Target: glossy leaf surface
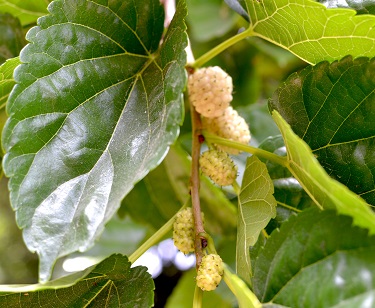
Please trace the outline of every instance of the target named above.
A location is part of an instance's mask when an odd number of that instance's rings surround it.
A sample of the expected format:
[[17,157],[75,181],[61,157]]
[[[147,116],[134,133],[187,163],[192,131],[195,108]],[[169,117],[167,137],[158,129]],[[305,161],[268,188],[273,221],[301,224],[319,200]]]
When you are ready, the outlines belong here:
[[359,58],[354,60],[349,56],[340,61],[330,64],[324,61],[313,67],[308,67],[301,71],[292,75],[279,88],[270,102],[270,108],[277,110],[290,125],[295,133],[308,144],[321,164],[332,177],[349,187],[353,191],[361,196],[369,203],[375,205],[375,158],[373,154],[375,150],[375,59]]
[[259,299],[263,302],[270,302],[291,307],[370,307],[374,305],[375,282],[375,264],[373,260],[375,249],[375,238],[368,235],[366,230],[352,226],[352,219],[346,216],[337,215],[335,211],[330,210],[322,212],[315,209],[305,212],[293,217],[281,227],[280,231],[275,231],[270,237],[255,263],[254,276],[254,290]]
[[239,197],[238,223],[237,232],[236,268],[237,274],[245,280],[249,282],[252,274],[249,253],[249,248],[255,244],[262,229],[266,227],[271,218],[276,217],[276,201],[273,196],[274,190],[273,185],[265,164],[260,161],[256,156],[251,156],[247,161],[246,167]]
[[368,204],[361,198],[350,190],[345,186],[330,177],[316,159],[307,144],[294,133],[290,127],[277,111],[273,110],[273,117],[282,133],[287,150],[288,156],[287,156],[289,168],[291,172],[318,207],[326,209],[335,209],[341,214],[352,216],[354,225],[368,229],[371,235],[375,233],[375,215]]
[[[238,5],[247,12],[251,22],[249,34],[260,37],[288,50],[308,63],[315,64],[325,60],[331,61],[338,60],[349,54],[355,57],[364,56],[371,57],[375,56],[375,15],[364,15],[356,16],[355,10],[345,9],[328,9],[320,3],[310,0],[273,0],[267,1],[249,0],[239,1],[231,0],[233,7]],[[237,7],[236,11],[241,12]]]
[[65,307],[152,307],[154,295],[153,293],[154,285],[152,278],[147,272],[147,268],[141,267],[130,268],[131,264],[125,256],[116,254],[109,257],[100,263],[79,273],[74,274],[46,284],[23,286],[0,286],[0,305],[3,307],[45,307],[49,306],[58,308]]
[[182,114],[181,95],[186,79],[184,70],[186,37],[183,19],[186,13],[182,1],[161,46],[159,44],[163,30],[163,9],[158,0],[148,1],[112,1],[106,6],[103,1],[67,0],[53,2],[49,7],[51,15],[38,19],[39,26],[30,30],[26,38],[31,42],[21,53],[22,64],[16,71],[15,78],[18,83],[11,93],[7,109],[10,116],[3,133],[3,144],[7,153],[3,164],[6,175],[10,177],[11,203],[16,212],[18,225],[24,229],[24,238],[29,250],[38,252],[40,259],[40,280],[47,280],[54,262],[59,257],[77,250],[83,251],[90,247],[101,232],[105,223],[117,210],[123,197],[153,168],[157,166],[178,134]]

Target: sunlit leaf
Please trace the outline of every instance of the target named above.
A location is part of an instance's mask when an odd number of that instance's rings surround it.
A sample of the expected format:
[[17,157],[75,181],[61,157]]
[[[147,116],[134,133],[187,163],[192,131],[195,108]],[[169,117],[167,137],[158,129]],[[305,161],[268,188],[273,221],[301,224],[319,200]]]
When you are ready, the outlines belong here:
[[51,0],[34,0],[30,1],[20,0],[0,0],[0,12],[7,12],[20,19],[22,25],[26,25],[31,24],[36,22],[37,18],[41,17],[47,13],[47,7]]
[[375,234],[375,215],[368,204],[361,198],[350,190],[345,186],[330,177],[316,159],[307,144],[296,135],[285,121],[275,109],[272,113],[274,119],[281,131],[287,148],[289,169],[304,189],[320,208],[330,209],[334,208],[341,214],[348,215],[353,217],[353,223],[358,226],[368,229],[371,234]]
[[87,307],[89,302],[91,307],[152,307],[154,295],[153,293],[154,285],[151,275],[147,273],[147,269],[143,267],[130,268],[131,264],[125,256],[116,254],[109,257],[100,263],[81,272],[44,284],[21,286],[10,285],[6,286],[0,286],[0,306],[5,307],[38,307],[47,306],[59,308],[66,307]]
[[[331,61],[338,60],[349,54],[355,57],[364,56],[371,57],[375,56],[375,15],[356,15],[356,11],[349,9],[327,9],[323,4],[310,0],[272,0],[268,1],[250,0],[237,1],[231,0],[232,6],[240,7],[248,13],[251,23],[249,27],[249,34],[260,37],[288,50],[308,63],[315,64],[325,60]],[[235,11],[242,11],[238,7]]]
[[268,240],[263,250],[259,255],[255,263],[253,284],[255,293],[262,302],[270,302],[291,307],[372,307],[374,302],[375,286],[375,263],[373,259],[375,251],[375,237],[369,237],[366,230],[352,226],[352,219],[346,216],[337,215],[335,211],[331,210],[321,212],[315,209],[305,212],[293,217],[281,227],[280,231],[275,231]]
[[249,282],[252,274],[249,253],[249,248],[255,244],[262,229],[264,229],[270,220],[276,216],[276,201],[273,196],[274,188],[266,167],[256,156],[252,156],[248,159],[239,197],[238,224],[237,236],[236,267],[237,274],[246,281]]
[[24,238],[29,250],[38,252],[40,259],[40,280],[48,280],[54,261],[59,257],[77,250],[83,251],[90,247],[101,232],[105,224],[117,210],[123,197],[132,189],[133,185],[159,164],[166,153],[170,144],[176,139],[183,114],[181,95],[186,79],[184,67],[186,60],[184,49],[187,41],[183,19],[187,11],[182,0],[160,47],[164,19],[163,8],[158,0],[146,1],[112,1],[107,5],[102,5],[103,1],[66,0],[52,2],[49,8],[51,14],[38,20],[38,26],[30,30],[27,37],[31,43],[24,48],[20,58],[23,63],[16,71],[15,76],[17,83],[11,94],[7,108],[10,117],[4,129],[3,142],[6,153],[3,164],[5,173],[10,179],[11,200],[19,226],[24,229]]

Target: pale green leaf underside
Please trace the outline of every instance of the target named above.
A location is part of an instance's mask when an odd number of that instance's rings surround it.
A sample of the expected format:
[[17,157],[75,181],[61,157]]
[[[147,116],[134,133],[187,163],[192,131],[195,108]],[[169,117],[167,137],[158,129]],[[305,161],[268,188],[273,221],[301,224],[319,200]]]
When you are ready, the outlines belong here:
[[268,173],[266,165],[259,160],[255,155],[248,158],[239,198],[238,223],[237,232],[236,271],[245,281],[250,282],[251,274],[251,269],[249,253],[249,247],[255,245],[261,230],[265,228],[270,220],[276,216],[276,201],[273,196],[274,190],[272,181]]
[[375,57],[375,16],[371,15],[360,15],[356,16],[356,11],[348,9],[328,9],[323,5],[314,1],[308,0],[247,0],[246,3],[252,25],[250,29],[254,35],[261,37],[290,51],[307,62],[313,64],[326,60],[331,61],[338,60],[349,54],[355,57],[364,56],[371,57]]
[[355,225],[368,229],[370,234],[375,234],[375,214],[364,200],[354,193],[350,191],[347,187],[333,179],[328,175],[313,155],[309,146],[293,132],[290,127],[277,111],[273,111],[272,115],[282,134],[287,149],[289,169],[305,190],[320,208],[329,209],[336,209],[338,213],[351,216]]

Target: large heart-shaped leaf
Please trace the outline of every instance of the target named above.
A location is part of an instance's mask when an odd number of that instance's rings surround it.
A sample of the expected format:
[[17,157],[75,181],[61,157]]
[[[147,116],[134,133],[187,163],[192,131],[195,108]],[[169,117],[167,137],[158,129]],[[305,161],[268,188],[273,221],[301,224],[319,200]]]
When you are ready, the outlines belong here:
[[147,273],[147,268],[143,267],[130,268],[131,264],[126,257],[118,254],[114,254],[98,264],[81,272],[55,280],[45,284],[22,286],[13,285],[5,286],[0,286],[0,306],[6,307],[74,307],[153,307],[153,295],[154,285],[151,275]]
[[259,234],[266,226],[270,220],[276,216],[276,201],[273,195],[274,190],[273,185],[265,164],[260,161],[256,156],[251,156],[247,161],[246,167],[239,197],[238,223],[237,238],[236,262],[237,272],[245,281],[249,282],[252,274],[249,253],[249,248],[257,242]]
[[368,202],[375,205],[375,158],[373,154],[375,150],[375,59],[359,58],[354,60],[349,56],[342,60],[331,64],[324,62],[312,67],[308,67],[301,71],[290,76],[286,82],[280,86],[270,102],[270,109],[276,109],[291,126],[294,132],[308,144],[321,164],[330,175],[347,186],[353,191],[361,196]]
[[40,259],[40,280],[47,281],[55,259],[74,251],[87,249],[101,232],[105,223],[117,210],[123,198],[148,171],[158,165],[177,136],[183,113],[181,95],[186,79],[184,67],[186,55],[184,51],[187,41],[183,19],[186,13],[184,2],[180,1],[175,17],[163,39],[163,44],[159,45],[163,30],[163,9],[158,0],[126,1],[116,0],[103,5],[103,1],[75,0],[53,1],[49,7],[51,14],[38,20],[39,26],[30,30],[26,38],[31,42],[21,53],[22,65],[16,70],[15,77],[17,84],[11,94],[7,108],[10,117],[3,131],[3,145],[7,153],[3,160],[4,171],[10,178],[11,203],[16,212],[17,223],[24,229],[24,239],[29,249],[38,252]]
[[318,206],[322,209],[330,209],[334,208],[341,214],[352,216],[354,224],[364,228],[368,229],[371,234],[375,234],[375,215],[368,204],[365,201],[342,184],[331,178],[325,171],[314,156],[306,143],[297,136],[286,122],[275,109],[272,113],[275,121],[282,133],[287,150],[287,161],[288,169],[298,181],[314,202]]
[[315,64],[325,60],[331,61],[338,60],[349,54],[355,57],[362,56],[375,57],[375,15],[364,15],[356,16],[355,10],[345,9],[328,9],[320,3],[310,0],[271,0],[267,1],[251,0],[230,0],[231,6],[241,13],[241,7],[248,13],[251,23],[248,30],[249,35],[257,36],[267,40],[288,50],[308,63]]
[[373,259],[375,251],[375,236],[369,237],[366,230],[352,226],[352,220],[346,216],[339,216],[332,210],[321,212],[315,209],[305,212],[293,217],[278,230],[271,234],[263,250],[259,255],[255,263],[253,284],[255,293],[262,302],[270,302],[291,307],[373,307],[375,291],[375,263]]

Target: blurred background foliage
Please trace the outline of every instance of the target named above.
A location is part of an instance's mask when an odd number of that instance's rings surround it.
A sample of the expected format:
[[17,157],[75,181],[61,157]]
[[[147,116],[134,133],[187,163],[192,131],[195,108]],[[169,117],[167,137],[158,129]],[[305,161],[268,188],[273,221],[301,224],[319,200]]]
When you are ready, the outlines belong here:
[[[65,260],[78,260],[77,257],[84,257],[87,265],[97,262],[115,251],[130,255],[142,241],[158,227],[168,220],[182,204],[187,194],[189,174],[189,168],[175,168],[180,160],[188,163],[191,135],[191,128],[189,112],[186,103],[186,116],[177,145],[170,154],[165,162],[137,185],[134,190],[124,201],[118,215],[109,222],[106,229],[99,242],[89,251],[68,256]],[[232,76],[234,83],[234,96],[233,105],[249,124],[252,134],[252,144],[274,147],[270,151],[278,151],[283,147],[278,138],[279,132],[268,112],[267,102],[280,83],[291,73],[304,67],[306,64],[287,51],[257,38],[249,38],[228,49],[205,65],[219,65]],[[196,59],[226,39],[231,37],[246,27],[246,21],[234,12],[221,0],[187,0],[189,14],[187,20],[190,43]],[[1,176],[0,186],[0,284],[37,282],[37,256],[29,253],[23,244],[21,231],[16,227],[14,214],[9,203],[7,187],[7,179]],[[223,192],[208,182],[202,192],[208,211],[215,214],[217,225],[212,225],[217,237],[219,253],[228,264],[234,264],[235,238],[236,199],[230,190]],[[39,13],[34,15],[34,20],[29,16],[23,20],[23,16],[11,11],[16,17],[8,13],[9,9],[0,2],[0,62],[18,55],[25,43],[25,34],[35,23]],[[156,280],[156,307],[164,307],[166,299],[176,284],[179,291],[186,290],[180,296],[175,295],[169,299],[168,306],[189,307],[191,302],[185,299],[193,293],[188,291],[186,278],[181,280],[182,272],[174,266],[173,262],[164,262],[164,271]],[[185,186],[185,191],[176,186],[172,197],[161,200],[155,200],[158,196],[151,193],[154,184],[160,184],[160,177],[177,173],[181,181],[171,178],[169,182],[159,189],[166,191],[175,183]],[[283,185],[291,186],[279,180],[283,175],[277,175],[280,170],[275,170],[273,178],[277,183],[276,191],[280,196],[297,207],[303,208],[310,200],[301,192],[298,200],[288,200],[292,197],[284,193]],[[221,303],[223,307],[231,306],[233,298],[220,288],[216,295],[221,293],[220,299],[214,298],[213,301]],[[291,214],[284,209],[270,225],[273,229]],[[66,274],[62,259],[56,266],[55,277]],[[0,130],[6,121],[5,107],[1,105],[0,114]],[[245,165],[246,154],[235,159],[240,167]],[[47,1],[35,1],[35,10],[40,12],[41,2],[47,3]],[[209,208],[209,204],[220,204],[218,211]],[[139,217],[140,209],[145,213],[153,213],[146,217]],[[165,294],[158,292],[158,284],[162,284]],[[166,287],[166,280],[171,287]],[[295,185],[296,191],[301,188]],[[187,272],[188,277],[194,274]]]

